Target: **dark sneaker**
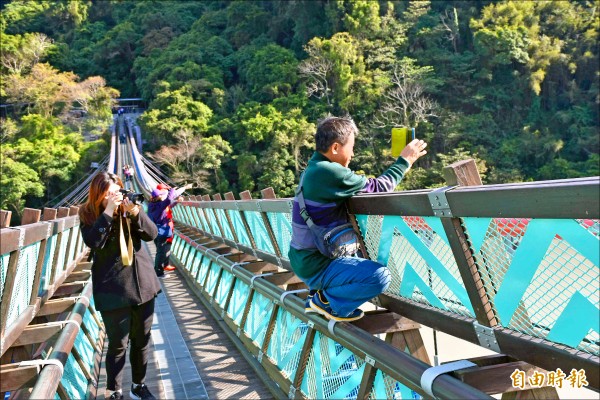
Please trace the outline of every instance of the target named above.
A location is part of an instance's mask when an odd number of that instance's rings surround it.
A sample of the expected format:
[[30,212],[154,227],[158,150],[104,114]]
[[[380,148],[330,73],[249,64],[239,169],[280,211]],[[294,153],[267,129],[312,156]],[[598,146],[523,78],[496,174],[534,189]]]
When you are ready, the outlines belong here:
[[154,400],[156,399],[150,392],[148,388],[145,384],[137,385],[132,385],[130,393],[130,397],[131,399],[140,400],[138,399],[147,400]]
[[123,400],[123,394],[120,392],[116,391],[111,394],[111,396],[107,399],[112,400]]
[[310,292],[306,299],[305,300],[305,314],[312,313],[316,313],[316,311],[311,308],[310,303],[313,297],[317,292],[316,290],[310,290]]
[[343,322],[348,322],[358,320],[364,316],[364,312],[359,309],[354,310],[350,315],[342,316],[333,311],[329,305],[329,302],[325,301],[324,295],[320,292],[317,293],[312,299],[310,303],[310,307],[316,312],[322,315],[328,319]]

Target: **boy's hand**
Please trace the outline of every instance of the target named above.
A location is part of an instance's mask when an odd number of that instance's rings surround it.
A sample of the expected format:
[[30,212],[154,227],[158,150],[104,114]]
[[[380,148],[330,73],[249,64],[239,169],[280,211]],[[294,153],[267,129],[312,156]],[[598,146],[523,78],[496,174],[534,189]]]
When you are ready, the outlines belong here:
[[427,147],[427,143],[420,139],[413,139],[402,151],[400,156],[404,158],[408,161],[411,166],[421,157],[428,153],[425,149]]

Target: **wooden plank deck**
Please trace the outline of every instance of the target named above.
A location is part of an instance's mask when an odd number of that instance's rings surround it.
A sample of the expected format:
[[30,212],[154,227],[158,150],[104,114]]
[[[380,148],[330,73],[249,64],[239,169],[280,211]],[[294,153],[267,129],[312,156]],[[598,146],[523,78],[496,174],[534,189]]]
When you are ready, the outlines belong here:
[[[156,298],[155,315],[152,330],[152,345],[146,379],[146,383],[153,394],[160,399],[272,399],[272,395],[210,313],[190,289],[185,280],[178,272],[167,272],[168,277],[160,282],[164,291]],[[131,382],[131,369],[128,354],[123,379],[123,397],[128,398]],[[105,345],[98,389],[98,398],[104,398],[106,379],[104,364],[106,345]],[[148,243],[148,249],[153,257],[155,250],[153,243]]]

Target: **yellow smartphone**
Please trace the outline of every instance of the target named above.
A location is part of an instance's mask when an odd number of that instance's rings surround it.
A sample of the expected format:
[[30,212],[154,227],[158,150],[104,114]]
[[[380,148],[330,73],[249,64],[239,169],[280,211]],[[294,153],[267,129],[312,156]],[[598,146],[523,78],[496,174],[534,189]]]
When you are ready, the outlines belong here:
[[405,147],[409,143],[415,138],[415,128],[399,127],[393,127],[392,130],[392,144],[391,148],[392,157],[397,158]]

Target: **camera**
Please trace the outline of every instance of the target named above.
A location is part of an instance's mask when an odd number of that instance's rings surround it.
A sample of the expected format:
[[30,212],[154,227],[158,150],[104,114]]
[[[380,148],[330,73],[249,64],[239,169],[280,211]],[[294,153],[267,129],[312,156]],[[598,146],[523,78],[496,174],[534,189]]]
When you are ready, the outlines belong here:
[[132,190],[124,189],[120,189],[120,193],[123,194],[123,198],[128,198],[131,202],[137,205],[141,205],[145,199],[143,194],[134,192]]

